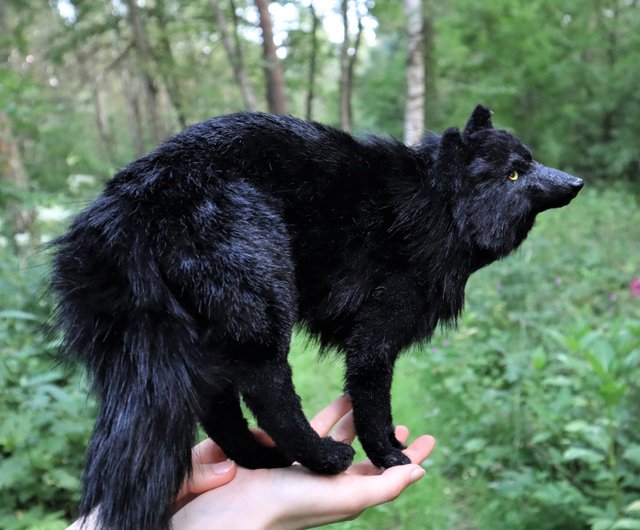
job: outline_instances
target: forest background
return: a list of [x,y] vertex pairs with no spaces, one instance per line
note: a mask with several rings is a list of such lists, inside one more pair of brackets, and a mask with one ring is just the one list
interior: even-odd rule
[[[190,123],[235,110],[257,109],[314,119],[358,133],[371,131],[416,141],[422,129],[436,131],[463,124],[477,102],[492,107],[496,126],[512,130],[533,148],[538,160],[585,178],[586,188],[568,208],[544,214],[519,253],[477,274],[469,283],[467,309],[458,329],[441,331],[430,344],[417,347],[400,361],[394,387],[394,418],[416,433],[434,433],[440,443],[426,464],[428,476],[392,504],[372,509],[356,520],[335,526],[343,529],[640,529],[640,154],[640,7],[636,0],[421,0],[249,1],[241,0],[1,0],[0,15],[0,529],[59,530],[74,518],[85,446],[96,409],[86,397],[86,380],[52,363],[59,338],[44,332],[53,303],[44,289],[49,256],[42,246],[63,231],[68,217],[88,203],[114,171]],[[301,330],[291,346],[296,384],[310,415],[341,392],[341,363],[318,359]]]

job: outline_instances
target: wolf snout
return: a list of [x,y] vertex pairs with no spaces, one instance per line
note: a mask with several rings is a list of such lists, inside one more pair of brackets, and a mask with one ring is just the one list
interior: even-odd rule
[[534,208],[539,212],[553,208],[558,208],[567,205],[578,193],[582,188],[584,184],[584,180],[559,170],[545,166],[541,164],[535,164],[534,170],[531,175],[532,179],[531,193],[531,197]]

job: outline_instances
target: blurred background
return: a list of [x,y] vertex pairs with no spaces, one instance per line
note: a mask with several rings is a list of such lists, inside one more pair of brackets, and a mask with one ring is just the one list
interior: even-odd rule
[[[49,257],[44,245],[62,232],[70,215],[87,205],[114,171],[188,124],[244,108],[292,114],[353,131],[386,133],[415,143],[422,131],[462,125],[477,102],[493,108],[495,125],[515,132],[532,148],[538,160],[585,178],[586,187],[569,207],[544,214],[518,254],[475,274],[467,288],[467,309],[458,329],[441,331],[430,344],[413,348],[399,363],[394,389],[394,418],[417,434],[430,432],[440,444],[426,464],[427,476],[394,503],[369,510],[359,519],[334,526],[341,529],[640,529],[640,152],[640,7],[636,0],[442,0],[280,0],[0,0],[0,529],[62,530],[74,517],[84,452],[95,412],[82,375],[67,372],[52,362],[59,338],[45,332],[53,303],[44,287]],[[312,414],[341,392],[341,363],[332,358],[316,359],[314,343],[299,330],[291,347],[295,378],[307,412]]]

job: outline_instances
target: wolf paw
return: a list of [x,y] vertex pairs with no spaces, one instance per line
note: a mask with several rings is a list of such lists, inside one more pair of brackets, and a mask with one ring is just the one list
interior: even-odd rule
[[397,448],[393,448],[390,452],[380,455],[370,455],[370,459],[374,465],[380,468],[387,468],[411,463],[410,459],[403,453]]
[[318,460],[310,461],[300,461],[303,465],[312,471],[324,474],[337,474],[347,469],[351,464],[355,455],[355,450],[349,445],[332,439],[327,437],[320,440],[320,452]]

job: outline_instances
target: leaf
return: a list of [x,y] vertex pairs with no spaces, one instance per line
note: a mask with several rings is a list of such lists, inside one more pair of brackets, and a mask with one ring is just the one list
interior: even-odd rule
[[617,520],[611,528],[611,530],[640,530],[640,519],[624,518]]
[[592,426],[583,420],[575,420],[566,424],[564,428],[565,431],[573,433],[578,432],[583,432],[589,430]]
[[625,450],[623,454],[623,458],[639,466],[640,466],[640,445],[636,444],[633,444],[628,446]]
[[636,500],[631,503],[625,508],[625,512],[628,513],[638,511],[640,511],[640,500]]
[[584,351],[585,358],[588,362],[592,369],[598,377],[602,382],[609,382],[611,379],[611,377],[600,360],[594,355],[589,352]]
[[613,521],[610,519],[597,518],[599,519],[593,519],[590,521],[591,525],[591,530],[611,530]]
[[577,447],[573,447],[568,449],[563,453],[562,457],[564,461],[576,460],[580,460],[589,463],[593,464],[602,462],[605,458],[603,456],[595,451],[589,449]]
[[466,452],[478,452],[486,447],[486,440],[482,438],[474,438],[469,440],[464,444],[464,448]]
[[34,321],[39,322],[41,319],[37,316],[35,314],[19,310],[2,310],[0,313],[0,318],[12,319]]
[[599,393],[607,405],[614,405],[618,404],[626,392],[627,386],[626,384],[622,383],[619,384],[612,381],[602,385],[599,389]]

